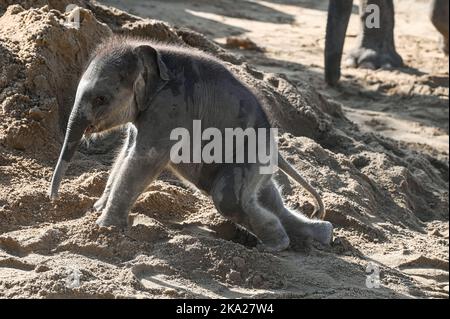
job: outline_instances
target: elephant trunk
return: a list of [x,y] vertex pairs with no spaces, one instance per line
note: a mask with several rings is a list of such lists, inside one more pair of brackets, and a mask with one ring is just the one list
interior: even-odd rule
[[69,120],[62,149],[56,166],[54,172],[51,183],[51,186],[49,191],[49,195],[52,200],[57,198],[58,194],[58,190],[62,179],[68,167],[70,162],[78,147],[80,143],[84,133],[89,124],[89,122],[83,114],[76,108],[74,108],[69,119]]
[[336,85],[339,80],[342,55],[346,32],[351,14],[353,5],[353,0],[330,0],[329,2],[327,26],[326,31],[325,56],[325,79],[328,84],[333,86]]

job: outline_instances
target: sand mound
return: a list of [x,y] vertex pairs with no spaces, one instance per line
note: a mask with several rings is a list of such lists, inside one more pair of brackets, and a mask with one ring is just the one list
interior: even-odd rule
[[[286,77],[261,72],[195,31],[175,28],[161,21],[147,20],[88,1],[78,1],[81,22],[79,30],[65,23],[70,13],[63,13],[67,4],[75,1],[15,1],[14,6],[3,0],[0,4],[0,113],[2,120],[0,128],[0,297],[7,297],[300,297],[363,297],[444,296],[448,293],[448,229],[441,228],[448,220],[448,159],[446,155],[414,152],[400,143],[372,133],[362,132],[343,115],[339,104],[325,99],[307,84],[294,86]],[[89,209],[101,193],[105,184],[115,142],[99,143],[77,154],[64,181],[59,201],[52,203],[47,199],[46,192],[61,144],[64,130],[81,70],[92,49],[99,41],[113,33],[137,35],[196,47],[222,58],[238,76],[261,93],[268,114],[283,133],[280,142],[281,151],[313,184],[322,194],[328,211],[327,219],[336,225],[336,238],[331,247],[304,244],[277,255],[258,252],[253,237],[220,217],[208,199],[165,174],[140,197],[131,214],[131,227],[124,232],[98,229],[94,224],[97,215]],[[279,178],[288,203],[308,214],[312,212],[312,203],[307,193],[280,174]],[[382,289],[366,288],[366,268],[370,261],[377,263],[381,271]]]

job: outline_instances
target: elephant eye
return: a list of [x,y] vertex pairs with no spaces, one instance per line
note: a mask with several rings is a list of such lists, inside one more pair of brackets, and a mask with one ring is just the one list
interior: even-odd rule
[[104,96],[99,96],[95,97],[95,98],[93,102],[93,106],[96,107],[102,106],[106,104],[107,102],[107,98]]

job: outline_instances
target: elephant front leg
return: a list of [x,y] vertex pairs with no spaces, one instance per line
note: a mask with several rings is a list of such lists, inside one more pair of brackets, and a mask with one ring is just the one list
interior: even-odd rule
[[372,69],[400,67],[404,64],[401,56],[396,52],[394,37],[394,28],[395,24],[394,15],[395,14],[393,0],[360,0],[360,6],[361,32],[358,38],[358,44],[356,48],[351,51],[346,60],[346,66],[366,68]]
[[146,188],[160,173],[167,163],[167,158],[166,154],[153,149],[149,153],[152,155],[145,155],[139,154],[133,149],[124,160],[117,173],[112,185],[111,190],[106,205],[96,223],[102,227],[115,226],[121,228],[125,228],[128,223],[128,215],[129,211],[139,196]]
[[93,207],[95,211],[100,212],[105,208],[112,188],[114,182],[117,177],[120,170],[121,166],[128,155],[131,149],[135,142],[136,132],[134,128],[130,126],[128,129],[126,138],[121,150],[114,163],[106,184],[104,191],[100,198],[96,201]]

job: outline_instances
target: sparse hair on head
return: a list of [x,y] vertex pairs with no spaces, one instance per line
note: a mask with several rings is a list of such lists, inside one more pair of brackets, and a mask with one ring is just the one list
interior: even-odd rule
[[136,47],[142,45],[148,45],[158,49],[180,53],[190,53],[188,54],[206,60],[210,60],[223,65],[223,62],[214,56],[194,47],[189,46],[183,42],[178,43],[170,42],[164,42],[144,37],[121,35],[114,34],[114,35],[104,39],[93,51],[89,60],[89,64],[93,59],[108,56],[108,58],[119,57]]

